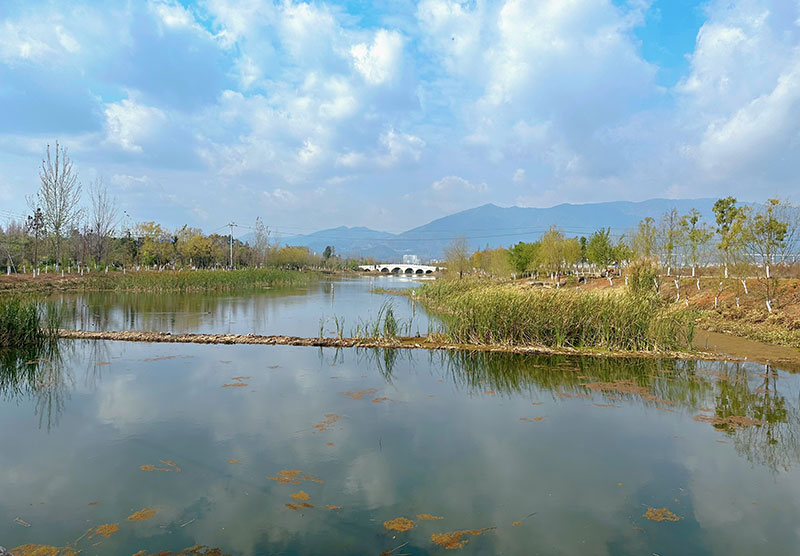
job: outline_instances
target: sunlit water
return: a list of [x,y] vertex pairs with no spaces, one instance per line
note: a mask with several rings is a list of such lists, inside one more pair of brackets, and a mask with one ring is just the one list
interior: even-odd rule
[[[43,361],[5,357],[0,406],[0,544],[9,547],[32,544],[74,548],[84,554],[153,554],[202,544],[230,555],[271,554],[445,554],[436,534],[467,530],[453,554],[796,554],[800,541],[800,381],[796,375],[750,364],[431,353],[424,351],[341,350],[274,346],[178,345],[111,342],[63,342],[60,354]],[[296,321],[314,324],[310,316],[292,320],[291,306],[310,306],[291,299],[260,332],[284,333],[280,318],[297,333],[307,334]],[[371,308],[383,300],[363,286],[350,302]],[[241,297],[235,300],[247,317],[236,320],[240,332],[257,319]],[[402,516],[414,522],[409,531],[389,531],[383,523]],[[652,508],[677,521],[653,521],[644,516]],[[216,332],[225,320],[196,325]],[[142,522],[127,518],[146,508]]]

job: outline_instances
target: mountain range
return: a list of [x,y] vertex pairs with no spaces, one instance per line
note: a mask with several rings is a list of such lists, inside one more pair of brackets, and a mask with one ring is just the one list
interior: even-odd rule
[[306,246],[320,254],[330,244],[339,255],[371,257],[382,262],[400,261],[403,255],[417,255],[423,262],[442,258],[446,247],[456,238],[465,237],[472,250],[488,247],[510,246],[520,241],[535,241],[552,225],[556,225],[569,237],[589,236],[601,227],[610,227],[613,235],[619,236],[635,228],[641,219],[651,217],[658,221],[665,212],[675,207],[681,215],[693,208],[698,209],[708,223],[714,222],[712,208],[716,199],[704,198],[700,199],[655,199],[639,202],[622,201],[580,204],[562,204],[548,208],[506,207],[488,204],[449,215],[401,233],[382,232],[363,227],[340,227],[323,230],[305,235],[283,236],[281,244]]

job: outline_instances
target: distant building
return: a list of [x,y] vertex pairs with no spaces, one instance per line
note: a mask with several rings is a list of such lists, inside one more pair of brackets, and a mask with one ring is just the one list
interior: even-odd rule
[[403,263],[406,264],[420,264],[420,259],[418,255],[412,254],[406,254],[408,255],[403,255]]

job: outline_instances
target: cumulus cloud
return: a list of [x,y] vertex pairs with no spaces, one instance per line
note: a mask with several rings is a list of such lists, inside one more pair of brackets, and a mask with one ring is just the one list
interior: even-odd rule
[[[423,0],[414,6],[399,5],[370,25],[335,3],[211,0],[189,5],[172,0],[150,0],[144,3],[110,2],[101,10],[89,4],[49,5],[36,0],[13,4],[0,15],[0,103],[6,108],[0,122],[0,161],[11,206],[21,208],[34,180],[43,138],[59,137],[91,172],[148,178],[148,183],[169,183],[176,200],[163,196],[169,226],[219,212],[222,191],[228,207],[270,219],[305,218],[309,227],[356,223],[398,229],[484,202],[548,204],[685,194],[704,195],[733,192],[753,197],[753,185],[786,195],[798,195],[793,162],[800,157],[800,7],[784,0],[713,0],[702,7],[704,18],[680,80],[667,89],[657,83],[658,66],[647,60],[636,30],[648,24],[649,3],[605,0],[463,2],[455,0]],[[308,198],[327,199],[323,223],[298,210]],[[198,199],[194,204],[179,201],[190,194]],[[319,183],[331,188],[319,198]]]

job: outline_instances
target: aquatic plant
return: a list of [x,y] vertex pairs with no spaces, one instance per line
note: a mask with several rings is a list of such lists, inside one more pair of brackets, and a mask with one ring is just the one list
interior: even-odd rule
[[693,328],[687,314],[677,311],[669,311],[653,296],[633,295],[626,291],[610,292],[593,292],[537,288],[527,288],[482,280],[442,280],[420,286],[416,297],[429,309],[440,314],[446,326],[445,335],[453,342],[468,344],[521,345],[540,345],[553,347],[596,348],[619,351],[642,351],[683,350],[691,348]]
[[268,268],[250,268],[232,271],[224,270],[167,271],[131,272],[124,274],[115,273],[111,274],[98,273],[86,276],[80,284],[85,290],[151,292],[174,292],[225,291],[254,289],[273,286],[289,286],[305,284],[315,277],[315,273]]
[[61,323],[61,314],[56,304],[42,302],[35,298],[14,296],[5,298],[0,297],[0,348],[23,348],[41,345],[56,340]]

